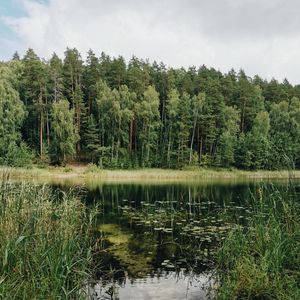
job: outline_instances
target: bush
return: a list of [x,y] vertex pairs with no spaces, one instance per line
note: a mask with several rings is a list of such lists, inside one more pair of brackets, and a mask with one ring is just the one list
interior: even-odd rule
[[2,153],[0,160],[0,164],[16,167],[27,167],[32,165],[33,155],[32,151],[31,151],[25,143],[21,143],[19,146],[14,143],[10,143],[7,149],[2,149],[5,151],[1,151]]

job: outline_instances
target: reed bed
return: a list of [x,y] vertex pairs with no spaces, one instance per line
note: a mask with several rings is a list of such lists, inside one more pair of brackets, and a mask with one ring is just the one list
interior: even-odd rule
[[92,251],[92,232],[97,209],[89,209],[72,193],[55,193],[46,186],[39,186],[27,183],[17,184],[9,183],[5,174],[0,186],[0,299],[85,299],[84,288],[91,275]]
[[70,165],[65,167],[49,167],[41,168],[33,167],[28,169],[20,168],[16,168],[0,167],[0,171],[8,171],[13,179],[26,179],[39,180],[43,182],[49,182],[57,180],[71,180],[77,182],[101,181],[114,182],[152,182],[157,183],[162,182],[166,183],[170,182],[195,181],[204,180],[202,181],[222,180],[226,181],[231,180],[237,181],[271,179],[279,179],[300,178],[300,171],[298,170],[291,172],[287,170],[267,171],[262,170],[252,171],[221,169],[188,168],[183,170],[161,169],[143,169],[121,170],[111,170],[101,169],[94,165]]
[[287,190],[282,193],[275,189],[260,189],[258,195],[253,204],[253,216],[247,228],[239,227],[231,232],[224,242],[218,253],[218,272],[220,276],[220,286],[217,299],[276,299],[285,300],[300,299],[300,213],[299,196],[297,192],[297,188],[292,183]]

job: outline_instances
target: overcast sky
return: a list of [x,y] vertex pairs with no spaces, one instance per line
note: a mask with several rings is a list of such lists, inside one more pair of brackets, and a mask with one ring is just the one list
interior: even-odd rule
[[258,74],[264,78],[281,80],[286,77],[293,83],[300,83],[300,0],[132,0],[0,0],[0,59],[8,59],[16,49],[23,55],[26,48],[31,47],[42,57],[49,58],[53,51],[62,56],[66,47],[75,47],[85,54],[91,47],[98,56],[103,51],[112,56],[122,55],[128,60],[133,54],[140,58],[161,61],[170,66],[178,67],[199,66],[203,64],[226,72],[232,68],[237,70],[242,68],[251,76]]

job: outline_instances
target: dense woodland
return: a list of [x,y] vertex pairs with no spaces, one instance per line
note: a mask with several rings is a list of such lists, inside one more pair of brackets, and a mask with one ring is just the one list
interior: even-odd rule
[[293,86],[286,80],[280,83],[274,79],[267,81],[257,76],[250,78],[241,70],[237,73],[233,70],[225,74],[206,66],[175,69],[168,67],[162,63],[152,63],[133,57],[127,64],[123,57],[113,58],[103,53],[98,57],[94,52],[89,51],[85,62],[77,49],[67,49],[63,60],[54,53],[49,62],[41,58],[30,48],[22,59],[16,52],[10,61],[0,63],[0,163],[5,165],[22,166],[34,163],[64,164],[69,161],[92,162],[106,168],[124,168],[147,167],[180,168],[188,165],[207,167],[234,167],[244,169],[273,169],[300,166],[300,85]]

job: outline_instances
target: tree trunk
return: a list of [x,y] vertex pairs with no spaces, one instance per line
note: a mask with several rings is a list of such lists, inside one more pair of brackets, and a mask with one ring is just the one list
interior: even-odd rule
[[197,117],[196,116],[194,123],[192,136],[191,141],[190,147],[190,151],[189,164],[191,164],[192,160],[192,155],[193,147],[194,139],[196,128],[197,121]]
[[42,160],[43,157],[43,111],[41,108],[40,115],[40,156]]
[[47,139],[47,143],[49,149],[50,143],[50,136],[49,121],[48,107],[47,102],[47,96],[46,99],[46,105],[47,109],[46,114],[46,123]]
[[203,142],[203,137],[201,136],[200,146],[199,155],[199,162],[201,163],[202,158],[202,154]]
[[[81,120],[80,116],[81,118],[80,107],[78,103],[77,105],[76,113],[77,115],[77,129],[79,137],[80,135],[80,126]],[[77,153],[78,154],[79,154],[81,149],[80,144],[80,140],[79,140],[76,145]]]
[[39,101],[40,107],[40,154],[41,160],[43,157],[43,133],[44,123],[43,106],[43,90],[41,84],[40,85],[40,97]]
[[129,144],[129,151],[131,154],[132,150],[133,136],[133,130],[134,118],[132,118],[130,122],[130,129]]

